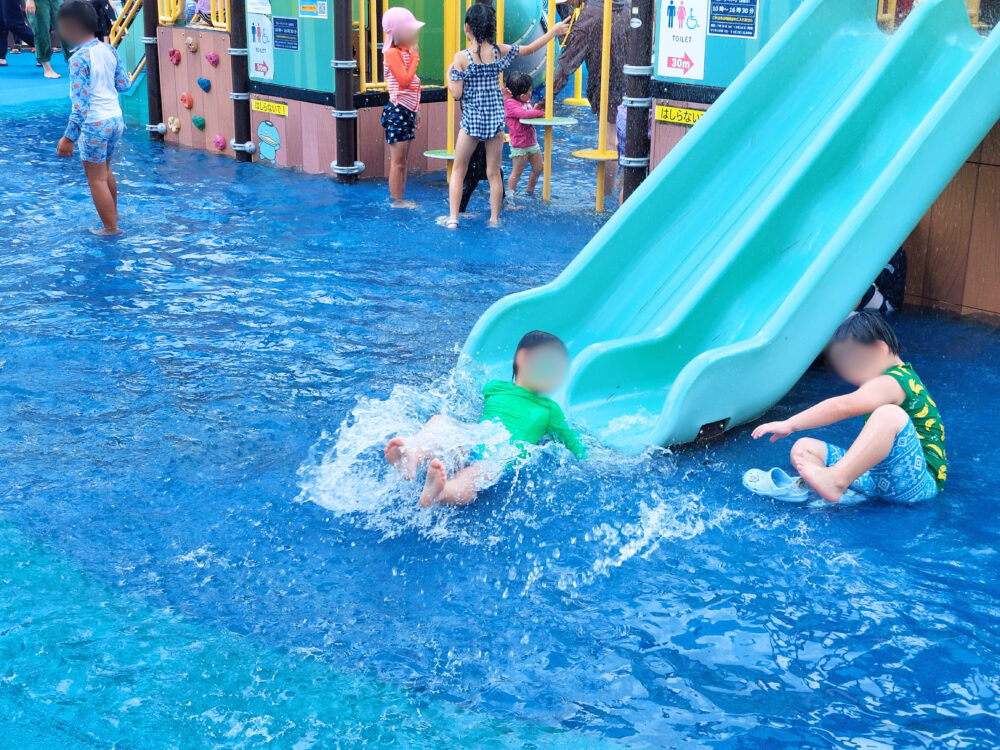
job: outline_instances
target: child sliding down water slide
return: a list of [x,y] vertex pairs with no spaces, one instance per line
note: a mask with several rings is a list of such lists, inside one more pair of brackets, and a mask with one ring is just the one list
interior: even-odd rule
[[568,366],[566,345],[554,335],[541,331],[532,331],[524,336],[517,345],[513,363],[513,382],[494,380],[484,386],[484,406],[480,423],[496,422],[506,430],[505,444],[468,444],[463,450],[467,464],[452,476],[448,476],[445,464],[437,454],[443,442],[442,435],[463,429],[463,425],[446,416],[435,416],[415,434],[407,438],[395,437],[386,444],[385,459],[408,481],[413,480],[419,467],[430,458],[425,484],[419,500],[422,507],[437,505],[464,505],[473,501],[479,491],[495,484],[510,461],[527,453],[528,446],[537,445],[546,435],[563,444],[579,459],[586,458],[586,450],[573,430],[569,427],[559,406],[546,395],[557,390],[565,378]]

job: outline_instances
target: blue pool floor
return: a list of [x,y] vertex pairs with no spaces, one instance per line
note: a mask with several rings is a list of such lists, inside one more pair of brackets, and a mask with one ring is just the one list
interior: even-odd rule
[[45,79],[41,68],[36,66],[36,59],[33,53],[26,51],[18,53],[9,53],[7,57],[8,67],[0,67],[0,110],[4,110],[5,115],[28,113],[29,107],[34,108],[45,106],[52,108],[63,105],[69,106],[69,91],[68,66],[61,52],[54,52],[51,61],[54,70],[63,77],[56,79]]
[[[752,442],[742,427],[718,444],[626,459],[606,452],[579,465],[557,450],[545,451],[465,510],[418,511],[412,490],[384,469],[378,454],[382,440],[441,409],[472,417],[477,407],[474,388],[452,375],[458,348],[479,315],[498,296],[554,278],[603,221],[585,210],[594,170],[570,164],[566,152],[584,143],[588,118],[559,145],[553,203],[506,214],[503,228],[487,232],[482,194],[463,230],[450,234],[433,223],[444,210],[443,184],[431,175],[410,185],[420,210],[400,213],[386,207],[384,182],[353,186],[164,147],[130,132],[118,168],[125,236],[108,242],[80,230],[95,222],[79,164],[53,157],[63,115],[37,114],[3,122],[0,137],[5,192],[0,195],[0,457],[0,581],[0,729],[25,747],[498,747],[867,748],[991,747],[1000,744],[1000,648],[996,445],[1000,442],[1000,333],[973,322],[910,314],[897,321],[907,352],[936,398],[948,430],[949,484],[943,496],[921,506],[788,507],[749,496],[739,485],[742,470],[784,463],[788,446]],[[831,374],[811,371],[773,412],[780,417],[844,388]],[[846,444],[859,426],[847,423],[816,433]]]

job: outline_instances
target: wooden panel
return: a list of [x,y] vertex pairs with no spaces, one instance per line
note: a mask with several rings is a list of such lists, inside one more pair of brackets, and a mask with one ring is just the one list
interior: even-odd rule
[[[655,113],[651,136],[650,157],[650,170],[660,163],[690,129],[689,127],[655,121]],[[666,105],[703,110],[707,108],[703,105],[677,100],[656,100],[653,105]]]
[[367,165],[362,177],[367,178],[384,178],[383,163],[385,146],[384,137],[384,131],[380,125],[382,109],[381,107],[369,107],[359,109],[357,124],[358,159]]
[[997,124],[991,131],[982,143],[979,161],[984,164],[996,166],[1000,166],[1000,124]]
[[207,130],[206,103],[209,97],[197,86],[196,79],[201,76],[201,56],[199,43],[199,50],[193,53],[187,49],[185,41],[188,36],[200,42],[198,33],[193,29],[189,30],[181,28],[175,30],[175,47],[181,51],[181,63],[178,67],[178,71],[181,75],[180,84],[183,92],[187,92],[193,97],[194,105],[191,109],[185,111],[186,117],[182,118],[183,125],[190,134],[190,141],[186,144],[199,150],[209,150],[211,138],[206,136],[206,130],[200,130],[193,125],[193,116],[205,117]]
[[[299,102],[285,99],[254,94],[251,99],[284,103],[288,108],[287,116],[272,115],[251,110],[251,138],[258,149],[253,156],[254,161],[261,161],[260,152],[260,137],[258,130],[263,121],[269,121],[277,131],[279,143],[275,156],[275,166],[290,167],[301,167],[302,136],[299,124],[300,114]],[[271,160],[263,160],[269,165]]]
[[[169,27],[159,27],[157,32],[161,90],[161,101],[164,124],[173,116],[180,117],[180,107],[178,99],[176,68],[169,60],[168,53],[173,44],[173,29]],[[180,144],[179,135],[168,130],[164,137],[166,143]]]
[[915,229],[903,243],[907,259],[906,294],[922,298],[925,276],[926,256],[929,239],[931,216],[932,212],[928,212],[920,221]]
[[[423,115],[425,122],[423,126],[427,129],[428,136],[427,145],[429,150],[438,150],[445,149],[447,145],[446,132],[448,102],[437,102],[423,105]],[[429,172],[446,170],[446,164],[445,160],[423,158],[422,163],[422,169]]]
[[[229,37],[228,33],[173,27],[158,27],[158,48],[161,76],[161,99],[165,123],[173,115],[181,121],[181,131],[176,134],[169,131],[164,135],[166,142],[235,157],[234,153],[228,144],[234,133],[234,113],[229,93],[232,89],[231,61],[228,55]],[[195,103],[190,111],[180,104],[181,93],[190,93]],[[214,68],[204,59],[207,52],[214,52],[220,56],[220,64]],[[180,63],[175,66],[169,60],[169,49],[178,49],[181,53]],[[190,52],[184,42],[189,35],[198,41],[197,52]],[[209,92],[205,92],[196,84],[199,77],[207,78],[212,84]],[[215,148],[213,141],[216,134],[223,135],[227,146],[222,150]],[[193,116],[205,117],[206,123],[205,131],[199,130],[193,124]]]
[[978,166],[966,163],[939,198],[932,209],[923,286],[923,296],[952,305],[962,306],[975,200]]
[[[205,137],[207,150],[235,158],[235,152],[229,147],[229,142],[234,135],[235,121],[233,103],[229,96],[232,89],[232,71],[227,51],[230,45],[229,34],[222,32],[201,31],[199,35],[199,48],[196,54],[199,72],[199,76],[208,79],[211,83],[210,91],[205,95],[195,81],[195,88],[203,96],[206,124]],[[220,63],[214,68],[205,60],[205,55],[211,52],[219,55]],[[215,147],[213,141],[216,135],[222,135],[226,142],[225,148],[221,150]]]
[[336,122],[332,115],[332,108],[322,105],[302,102],[300,106],[300,118],[302,137],[302,169],[311,174],[330,174],[329,166],[336,156]]
[[979,172],[975,209],[969,250],[963,302],[968,308],[994,313],[1000,313],[1000,166],[984,166],[977,167]]

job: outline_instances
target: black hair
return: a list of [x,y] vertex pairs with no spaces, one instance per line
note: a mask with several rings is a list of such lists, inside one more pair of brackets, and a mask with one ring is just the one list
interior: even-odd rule
[[884,342],[892,354],[899,356],[902,348],[897,336],[881,314],[873,310],[861,310],[850,315],[837,329],[832,338],[832,342],[840,342],[850,339],[862,344],[872,344],[876,342]]
[[539,330],[534,330],[524,335],[519,342],[515,351],[512,369],[514,379],[518,374],[517,355],[523,350],[528,350],[546,346],[556,346],[562,349],[563,352],[568,354],[567,348],[564,342],[558,337],[550,333]]
[[57,13],[57,22],[70,21],[98,37],[100,30],[100,26],[97,14],[93,5],[86,0],[72,0],[61,5]]
[[515,72],[510,74],[506,77],[504,82],[513,97],[518,98],[533,89],[534,81],[532,77],[525,73],[521,72]]
[[496,13],[492,6],[484,3],[475,3],[466,11],[465,21],[473,38],[480,43],[496,44]]

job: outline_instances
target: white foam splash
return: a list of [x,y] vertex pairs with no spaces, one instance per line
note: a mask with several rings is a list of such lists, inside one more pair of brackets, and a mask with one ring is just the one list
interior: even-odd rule
[[576,462],[562,446],[550,445],[534,449],[529,457],[513,460],[504,480],[487,501],[487,513],[476,509],[420,509],[416,502],[422,479],[407,483],[383,459],[384,446],[392,436],[412,434],[434,414],[443,413],[470,424],[443,429],[437,439],[439,452],[452,468],[464,459],[459,446],[482,443],[511,447],[500,425],[474,424],[482,405],[474,381],[458,372],[426,388],[398,384],[386,400],[362,398],[333,434],[324,433],[299,472],[299,502],[314,502],[345,522],[381,533],[383,541],[411,532],[430,540],[504,548],[505,593],[526,593],[541,580],[564,589],[588,584],[637,558],[650,558],[665,540],[693,538],[724,521],[724,511],[704,507],[700,494],[669,489],[681,481],[673,478],[675,463],[669,451],[653,448],[634,458],[595,445],[587,462]]

